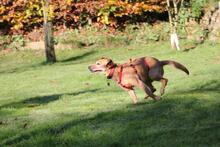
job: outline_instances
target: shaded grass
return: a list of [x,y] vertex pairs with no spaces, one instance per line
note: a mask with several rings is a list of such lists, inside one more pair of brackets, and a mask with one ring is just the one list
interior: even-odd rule
[[33,107],[41,105],[44,105],[54,101],[59,100],[59,98],[60,98],[64,95],[76,96],[81,94],[88,93],[92,93],[97,91],[99,89],[93,89],[91,90],[86,90],[80,91],[73,93],[57,94],[52,95],[40,96],[35,97],[27,98],[26,99],[22,101],[9,103],[5,105],[2,105],[0,108],[0,109],[3,108],[16,108],[29,107]]
[[[153,44],[131,45],[115,49],[98,48],[96,49],[57,51],[58,58],[59,62],[53,65],[49,65],[43,64],[44,61],[43,52],[36,56],[36,52],[27,52],[11,53],[0,58],[0,86],[1,90],[0,101],[0,146],[112,146],[220,146],[220,91],[220,71],[219,67],[220,61],[220,55],[219,46],[211,46],[207,43],[196,48],[188,52],[177,52],[170,49],[168,43],[162,42]],[[169,78],[169,83],[166,92],[161,101],[157,102],[143,99],[143,93],[138,90],[139,102],[138,106],[133,106],[128,95],[120,89],[112,81],[110,87],[106,86],[106,81],[104,76],[90,74],[86,67],[100,57],[105,56],[111,57],[116,61],[121,63],[128,61],[129,58],[145,56],[154,56],[161,59],[171,59],[179,61],[188,67],[190,71],[190,76],[188,77],[181,72],[169,67],[165,67],[165,77]],[[155,83],[157,88],[161,85]]]

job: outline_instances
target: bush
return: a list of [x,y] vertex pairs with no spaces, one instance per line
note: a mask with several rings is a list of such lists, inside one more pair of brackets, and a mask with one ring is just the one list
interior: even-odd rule
[[65,31],[64,33],[60,35],[55,39],[58,44],[64,44],[69,45],[70,48],[74,48],[93,47],[101,46],[110,47],[114,47],[132,44],[136,44],[150,42],[154,41],[167,40],[169,37],[169,24],[167,23],[160,23],[156,25],[153,26],[146,23],[142,23],[144,24],[134,25],[128,25],[125,29],[124,31],[109,32],[108,30],[104,29],[98,29],[92,26],[86,26],[79,30],[78,29]]
[[0,51],[6,49],[8,45],[9,45],[11,41],[10,37],[5,35],[6,36],[0,36]]
[[19,50],[25,46],[25,40],[23,36],[21,35],[14,35],[12,36],[6,35],[2,36],[0,36],[0,50],[8,49],[15,50]]
[[[152,12],[161,13],[166,11],[165,6],[166,5],[165,0],[157,0],[156,2],[153,0],[148,0],[138,1],[130,0],[132,1],[116,0],[76,0],[78,1],[68,0],[63,1],[61,0],[53,0],[51,4],[48,9],[48,13],[49,17],[54,21],[55,26],[64,26],[68,28],[77,28],[85,25],[94,22],[111,26],[116,28],[122,26],[130,20],[135,20],[136,23],[136,18],[139,17],[144,18],[139,20],[143,21],[143,20],[147,21],[144,16],[149,15],[145,12]],[[4,25],[8,24],[11,28],[11,32],[20,34],[29,31],[35,27],[41,27],[43,23],[43,7],[44,3],[43,0],[30,0],[26,1],[22,0],[2,0],[0,3],[0,24]]]

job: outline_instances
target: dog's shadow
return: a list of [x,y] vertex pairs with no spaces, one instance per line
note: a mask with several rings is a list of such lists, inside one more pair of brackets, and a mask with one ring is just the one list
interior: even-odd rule
[[77,96],[82,94],[89,93],[97,92],[100,89],[91,89],[89,90],[83,90],[71,93],[52,94],[52,95],[39,96],[28,98],[25,99],[21,101],[9,103],[4,105],[0,106],[0,110],[2,108],[17,108],[15,109],[19,108],[30,107],[34,107],[42,105],[45,105],[52,102],[59,100],[62,96],[66,95],[73,96]]

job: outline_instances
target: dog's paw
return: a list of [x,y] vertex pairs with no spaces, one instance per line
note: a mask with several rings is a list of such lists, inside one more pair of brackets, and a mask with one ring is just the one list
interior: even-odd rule
[[134,100],[133,105],[137,105],[137,101],[135,101]]
[[157,100],[157,101],[161,99],[161,97],[159,96],[155,96],[155,100]]

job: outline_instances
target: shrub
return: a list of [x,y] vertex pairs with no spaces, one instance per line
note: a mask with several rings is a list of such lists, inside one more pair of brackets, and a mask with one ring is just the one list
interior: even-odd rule
[[74,48],[93,47],[101,46],[110,47],[115,47],[132,44],[137,44],[149,42],[153,41],[166,40],[169,38],[169,24],[167,23],[160,23],[156,25],[153,26],[146,23],[142,23],[144,24],[135,25],[131,25],[133,24],[127,26],[124,31],[117,31],[113,33],[105,29],[98,29],[93,26],[86,26],[79,30],[78,29],[72,30],[68,30],[56,37],[55,41],[59,44],[65,44],[70,46],[70,48]]
[[0,36],[0,41],[1,39],[0,44],[0,50],[9,49],[15,50],[19,50],[25,46],[25,40],[23,36],[21,35],[14,35],[12,36],[6,35],[2,36]]
[[[161,13],[166,11],[165,6],[166,5],[165,0],[157,0],[156,2],[153,0],[147,0],[139,1],[131,0],[129,1],[119,0],[64,0],[66,1],[59,0],[53,0],[48,10],[49,16],[53,21],[56,27],[62,25],[68,28],[75,28],[83,26],[88,23],[97,22],[100,24],[108,25],[116,28],[125,24],[128,20],[132,20],[136,21],[137,15],[144,19],[140,21],[147,20],[144,16],[149,15],[144,12],[152,12]],[[43,22],[43,10],[44,0],[30,0],[26,1],[22,0],[2,0],[0,3],[0,23],[4,25],[8,24],[11,28],[11,32],[20,34],[30,30],[34,28],[34,26],[41,27]]]

